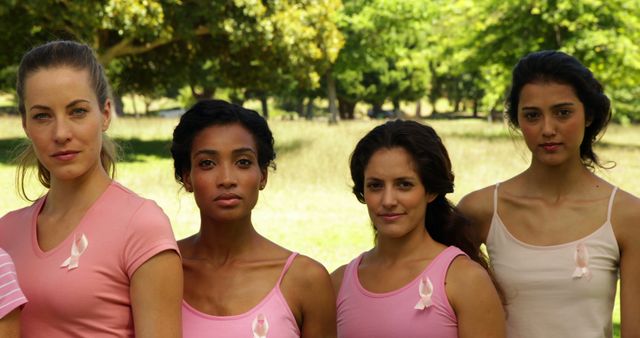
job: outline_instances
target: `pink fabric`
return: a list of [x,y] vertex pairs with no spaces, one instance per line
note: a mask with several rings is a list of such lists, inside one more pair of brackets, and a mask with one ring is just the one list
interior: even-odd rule
[[[229,338],[257,338],[296,338],[300,337],[300,331],[294,316],[280,289],[280,285],[283,278],[297,254],[293,252],[288,259],[275,286],[261,302],[250,310],[240,315],[226,316],[214,316],[203,313],[193,308],[184,300],[182,309],[183,333],[184,338],[206,338],[210,337]],[[268,328],[265,330],[264,319]],[[266,331],[266,336],[261,334]]]
[[[111,337],[133,337],[134,333],[129,291],[131,278],[140,265],[155,255],[166,250],[178,250],[169,221],[163,212],[154,202],[141,198],[114,181],[91,207],[71,234],[56,247],[46,252],[40,249],[37,240],[36,220],[47,196],[41,198],[31,206],[7,214],[0,221],[0,243],[13,257],[22,288],[29,301],[24,307],[21,316],[22,337],[90,337],[94,338]],[[84,235],[87,240],[88,246],[77,259],[78,266],[72,269],[61,265],[71,256],[74,240],[78,241]]]
[[[337,322],[339,338],[352,338],[423,337],[453,338],[458,337],[457,328],[457,319],[446,295],[445,284],[446,275],[450,265],[454,258],[460,255],[466,255],[460,249],[450,246],[444,250],[426,267],[424,271],[411,282],[398,290],[385,293],[372,293],[363,288],[358,278],[358,267],[362,258],[362,254],[347,265],[337,300]],[[420,289],[421,281],[428,279],[434,288],[430,298],[431,305],[423,309],[416,309],[418,303],[429,303],[422,300]]]
[[4,250],[0,248],[0,318],[2,318],[14,310],[22,305],[27,301],[19,286],[15,270],[14,264],[11,258]]

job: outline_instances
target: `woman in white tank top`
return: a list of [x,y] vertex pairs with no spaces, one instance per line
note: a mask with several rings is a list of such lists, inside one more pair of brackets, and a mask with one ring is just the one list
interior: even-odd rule
[[640,337],[640,243],[640,199],[615,187],[593,173],[593,168],[602,166],[592,147],[611,118],[610,102],[599,83],[588,69],[572,56],[556,51],[542,51],[527,55],[519,61],[513,71],[512,86],[506,103],[508,119],[512,126],[520,130],[531,153],[531,162],[528,169],[506,181],[471,193],[460,201],[459,208],[476,224],[487,247],[492,267],[505,295],[509,337],[528,338],[576,337],[587,338],[612,337],[612,313],[618,277],[621,281],[621,337]]

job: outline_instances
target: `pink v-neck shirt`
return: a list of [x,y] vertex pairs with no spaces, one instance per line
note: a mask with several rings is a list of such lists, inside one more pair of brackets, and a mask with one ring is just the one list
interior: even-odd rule
[[[358,276],[358,267],[362,259],[362,254],[347,265],[337,299],[337,329],[339,338],[358,338],[362,337],[373,338],[402,337],[410,338],[421,337],[457,338],[457,318],[447,298],[445,287],[446,276],[450,265],[457,256],[467,255],[456,247],[450,246],[437,255],[425,269],[412,282],[397,290],[384,293],[374,293],[367,290],[361,285]],[[433,287],[430,297],[432,305],[419,309],[415,308],[421,300],[421,295],[427,292],[420,290],[421,281],[428,278]]]
[[130,281],[136,270],[146,261],[160,252],[168,250],[178,250],[169,221],[160,208],[152,201],[143,199],[114,181],[90,208],[70,235],[53,249],[43,252],[38,245],[36,223],[37,217],[45,202],[46,196],[38,200],[31,206],[8,213],[0,221],[0,244],[13,258],[22,289],[29,301],[24,307],[21,316],[22,337],[90,337],[94,338],[111,337],[134,337],[130,292]]

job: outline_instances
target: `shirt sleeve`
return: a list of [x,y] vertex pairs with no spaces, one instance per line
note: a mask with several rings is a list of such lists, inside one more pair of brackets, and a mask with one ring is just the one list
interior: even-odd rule
[[124,262],[127,275],[131,278],[137,269],[148,260],[159,253],[168,250],[173,250],[179,255],[178,248],[176,242],[169,220],[160,207],[152,201],[146,200],[133,216],[128,227],[125,241],[124,256]]
[[4,250],[0,249],[0,318],[2,318],[14,310],[27,302],[27,301],[19,286],[13,262],[11,258]]

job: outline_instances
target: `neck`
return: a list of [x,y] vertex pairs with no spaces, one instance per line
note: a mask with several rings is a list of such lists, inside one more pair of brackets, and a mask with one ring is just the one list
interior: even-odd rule
[[103,170],[94,175],[88,176],[82,176],[72,180],[59,180],[52,176],[50,189],[49,189],[46,203],[42,211],[44,213],[66,213],[72,210],[88,209],[93,204],[112,182],[111,178]]
[[256,247],[262,238],[253,227],[250,214],[245,218],[231,222],[222,222],[210,219],[201,214],[201,224],[199,233],[194,239],[194,248],[196,255],[210,260],[222,262],[242,256]]
[[400,238],[392,238],[381,236],[378,237],[376,245],[372,251],[373,255],[374,256],[389,262],[396,262],[406,260],[412,260],[418,257],[424,256],[426,252],[429,252],[433,249],[442,245],[433,240],[424,227],[419,227],[415,231]]
[[522,174],[528,184],[528,190],[550,198],[558,198],[578,192],[587,185],[588,182],[595,177],[579,160],[574,161],[569,161],[561,165],[555,166],[547,166],[532,162],[531,166]]

